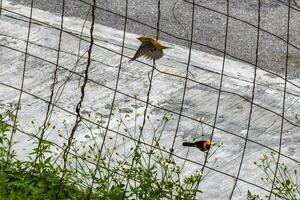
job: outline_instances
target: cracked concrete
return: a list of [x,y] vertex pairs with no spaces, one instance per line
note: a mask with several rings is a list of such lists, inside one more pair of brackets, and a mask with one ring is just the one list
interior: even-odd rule
[[[236,176],[245,144],[252,94],[254,71],[253,66],[226,58],[219,108],[213,140],[217,143],[225,142],[214,156],[218,157],[217,165],[207,164],[218,171],[212,171],[200,185],[202,193],[198,195],[198,199],[227,199],[233,186],[234,179],[221,173],[224,172]],[[203,163],[204,157],[195,149],[189,150],[181,145],[182,142],[194,138],[209,138],[214,120],[223,62],[223,58],[192,49],[190,71],[193,75],[189,74],[182,114],[177,137],[175,141],[174,154],[188,158],[191,162],[185,164],[184,174],[188,175],[201,168],[197,163]],[[261,172],[252,164],[271,149],[278,150],[280,135],[284,85],[284,78],[273,73],[257,69],[256,86],[254,93],[253,109],[245,155],[238,183],[238,190],[235,190],[234,199],[244,199],[248,189],[264,194],[265,192],[242,180],[271,189],[260,180]],[[39,98],[48,100],[56,58],[59,31],[54,27],[59,27],[61,17],[45,11],[34,9],[33,18],[39,20],[39,24],[32,24],[29,45],[22,104],[19,119],[20,125],[25,132],[34,133],[31,120],[38,126],[43,122],[47,104]],[[107,123],[119,65],[123,32],[97,23],[95,29],[95,44],[93,48],[89,77],[82,109],[82,116],[103,125]],[[162,136],[161,145],[167,149],[171,148],[179,115],[184,87],[189,48],[161,41],[172,48],[165,52],[165,56],[157,62],[150,95],[149,109],[147,114],[153,123],[162,118],[165,113],[173,114]],[[0,107],[2,113],[6,104],[16,104],[20,92],[14,88],[20,88],[24,59],[25,44],[28,27],[27,18],[6,11],[8,10],[28,16],[30,8],[3,1],[0,29]],[[138,47],[137,35],[126,32],[125,47],[115,105],[115,114],[111,120],[110,129],[117,131],[119,116],[138,114],[137,124],[141,124],[149,83],[148,74],[152,69],[152,63],[144,59],[134,62],[128,62],[128,57],[132,56]],[[300,112],[299,101],[300,79],[288,79],[285,103],[286,107],[283,134],[281,161],[286,162],[291,169],[297,167],[300,160],[299,135],[300,122],[296,116]],[[51,122],[62,133],[71,129],[75,119],[75,108],[80,96],[80,85],[83,80],[83,71],[86,64],[86,55],[84,55],[64,89],[61,96],[57,101],[52,115]],[[84,20],[74,17],[66,17],[63,28],[69,32],[63,33],[59,63],[58,86],[63,85],[76,65],[79,41],[78,37]],[[23,134],[18,133],[15,138],[19,142],[16,149],[20,158],[26,158],[32,143]],[[90,129],[84,124],[80,124],[76,137],[78,145],[89,144],[94,142],[89,134]],[[143,141],[150,142],[153,135],[151,125],[147,120],[143,135]],[[118,143],[118,150],[122,150],[132,144],[129,139],[123,138]],[[47,138],[60,144],[64,141],[58,137],[58,132],[54,131]],[[89,43],[82,40],[80,55],[86,53]],[[133,131],[136,127],[132,120],[127,119],[127,128]],[[109,131],[109,138],[105,143],[110,144],[116,136],[113,131]],[[84,38],[88,39],[89,21],[84,29]],[[96,133],[98,127],[87,122]],[[96,134],[97,140],[101,144],[102,136]],[[202,118],[203,124],[199,124],[198,118]],[[127,134],[124,130],[119,129],[120,133]],[[96,116],[102,116],[98,122]],[[178,157],[178,163],[183,162]],[[59,87],[54,91],[58,92]]]

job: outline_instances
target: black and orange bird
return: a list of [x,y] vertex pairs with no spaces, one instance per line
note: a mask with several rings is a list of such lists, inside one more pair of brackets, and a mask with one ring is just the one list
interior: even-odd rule
[[137,51],[131,60],[132,61],[136,60],[138,57],[143,56],[144,56],[149,59],[156,60],[161,59],[159,58],[163,57],[163,49],[165,49],[170,48],[162,45],[156,40],[152,38],[142,36],[136,39],[140,40],[141,44],[138,49]]
[[184,146],[195,147],[204,152],[208,152],[210,148],[213,144],[210,140],[199,140],[201,141],[191,142],[183,142],[182,145]]

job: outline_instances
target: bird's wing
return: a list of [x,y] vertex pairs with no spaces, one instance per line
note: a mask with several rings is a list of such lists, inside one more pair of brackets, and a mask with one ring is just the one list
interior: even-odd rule
[[156,60],[162,57],[163,55],[163,51],[159,49],[153,49],[155,50],[150,51],[152,50],[148,51],[145,51],[144,54],[147,58]]
[[147,52],[150,52],[155,50],[155,49],[154,45],[150,42],[145,42],[143,43],[142,43],[132,59],[130,60],[134,60],[141,56],[146,55]]

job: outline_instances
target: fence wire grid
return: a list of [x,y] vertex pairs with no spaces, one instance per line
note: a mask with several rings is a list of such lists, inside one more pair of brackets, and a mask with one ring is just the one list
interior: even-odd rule
[[[25,135],[37,141],[37,148],[41,148],[42,142],[48,141],[59,149],[62,167],[61,185],[64,181],[68,161],[71,156],[86,162],[91,169],[92,182],[88,185],[92,192],[98,172],[101,168],[101,156],[94,160],[88,159],[70,148],[84,125],[98,127],[104,130],[103,135],[96,138],[93,134],[89,138],[96,141],[99,156],[106,152],[106,146],[113,137],[121,137],[138,145],[143,145],[147,148],[157,149],[171,157],[200,169],[204,173],[208,171],[231,178],[231,185],[226,198],[233,199],[240,183],[265,192],[270,200],[272,199],[275,179],[280,161],[284,159],[294,166],[300,163],[299,157],[289,155],[282,150],[284,146],[283,142],[288,130],[292,130],[300,128],[298,121],[293,121],[286,112],[292,105],[285,104],[290,95],[299,99],[299,94],[287,90],[288,86],[299,89],[296,79],[299,72],[289,72],[295,68],[288,68],[292,60],[291,52],[299,53],[300,45],[296,39],[291,40],[291,33],[295,27],[291,27],[292,16],[296,18],[300,11],[300,6],[296,0],[250,1],[244,4],[249,5],[256,13],[251,22],[230,12],[239,4],[233,0],[215,1],[215,4],[222,5],[224,9],[215,9],[205,1],[189,0],[181,0],[164,2],[159,0],[149,2],[126,0],[119,4],[121,8],[119,12],[111,10],[104,6],[107,1],[95,0],[76,0],[72,1],[62,0],[58,3],[60,12],[60,24],[50,24],[34,16],[36,0],[27,1],[30,5],[30,12],[26,14],[12,9],[1,0],[0,7],[1,22],[8,21],[20,23],[27,29],[27,34],[18,38],[0,30],[1,40],[1,66],[8,62],[13,64],[15,60],[5,59],[7,52],[13,52],[22,56],[23,67],[18,69],[18,83],[10,84],[9,77],[0,80],[1,89],[8,95],[12,90],[11,99],[16,97],[12,95],[17,93],[15,120],[11,126],[13,130],[10,139],[11,144]],[[237,155],[234,159],[238,159],[237,164],[231,168],[237,170],[233,173],[225,172],[220,166],[227,164],[227,160],[221,161],[219,166],[208,164],[208,159],[211,152],[203,153],[203,158],[194,158],[199,153],[188,156],[194,150],[189,149],[186,155],[177,151],[178,143],[181,147],[181,126],[188,120],[192,125],[201,123],[205,128],[206,139],[216,141],[223,137],[236,138],[241,141]],[[175,60],[186,67],[182,74],[174,73],[170,70],[165,70],[160,67],[160,63],[168,61],[147,61],[139,59],[129,64],[128,60],[137,47],[126,43],[132,31],[144,26],[140,33],[148,34],[159,40],[165,40],[186,46],[188,50],[187,58]],[[275,152],[277,160],[271,187],[267,188],[253,181],[241,176],[248,148],[254,145],[267,151]],[[219,124],[221,105],[223,95],[230,95],[237,100],[232,104],[237,105],[241,102],[247,102],[249,106],[244,135]],[[167,148],[161,148],[149,142],[144,138],[147,131],[146,127],[151,109],[155,109],[163,113],[171,113],[175,120],[172,129],[168,134]],[[197,85],[202,88],[207,88],[209,93],[216,94],[211,120],[201,119],[185,112],[185,103],[190,101],[188,93],[189,84]],[[115,127],[116,108],[120,97],[142,104],[140,126],[134,135],[129,135]],[[225,73],[227,59],[245,63],[253,68],[253,79],[247,83],[251,85],[250,93],[246,96],[235,91],[225,90],[224,82],[231,76]],[[255,101],[257,88],[264,87],[258,80],[257,74],[259,70],[282,83],[281,112]],[[155,78],[160,75],[181,81],[182,86],[178,102],[171,102],[179,106],[175,110],[171,107],[162,106],[151,99],[151,94],[159,85],[155,83]],[[279,119],[279,133],[272,132],[269,128],[276,122],[262,130],[267,134],[278,134],[278,145],[270,145],[251,137],[254,116],[258,110],[263,110]],[[19,114],[23,111],[22,100],[25,96],[32,97],[37,104],[42,103],[47,105],[39,115],[44,117],[41,121],[39,134],[34,134],[17,126],[18,121],[22,121]],[[232,39],[230,23],[236,23],[254,28],[256,43],[245,48],[246,52],[250,47],[254,57],[249,60],[247,56],[236,55],[229,44]],[[96,90],[87,87],[92,84],[104,90],[111,99],[109,103],[101,103],[109,111],[106,115],[106,123],[93,120],[85,111],[85,99],[97,96]],[[283,50],[281,69],[263,67],[271,63],[260,62],[260,51],[265,45],[262,41],[266,34],[280,43]],[[123,84],[122,73],[125,67],[134,67],[134,65],[143,66],[142,70],[136,68],[138,74],[143,70],[149,72],[144,75],[148,83],[144,88],[144,96],[135,96],[130,91],[131,82],[126,90]],[[199,37],[203,36],[198,26],[201,21],[197,16],[198,12],[208,12],[204,19],[214,27],[213,19],[219,17],[223,19],[222,33],[218,44],[214,43],[199,42]],[[50,84],[47,91],[33,92],[30,87],[26,87],[26,74],[35,62],[49,67],[46,81]],[[285,35],[268,30],[262,23],[267,25],[268,21],[262,21],[262,17],[272,10],[266,8],[271,1],[286,13]],[[43,28],[56,31],[58,37],[57,44],[44,45],[39,43],[39,47],[48,49],[55,52],[52,57],[41,56],[30,46],[38,43],[32,38],[37,37],[36,32],[32,32],[32,27],[42,30]],[[49,130],[49,124],[57,113],[65,113],[72,118],[64,124],[71,127],[63,144],[47,138],[55,134]],[[222,65],[219,72],[204,68],[193,61],[193,49],[200,49],[222,57]],[[112,16],[120,21],[110,25],[122,31],[122,37],[118,38],[112,33],[112,41],[106,36],[107,41],[99,40],[99,35],[95,27],[97,23],[107,23],[106,19],[96,18],[100,13],[108,18]],[[70,23],[69,17],[73,15],[70,9],[72,5],[85,7],[85,12],[78,13],[84,20],[81,31],[75,32],[65,27],[65,23]],[[114,84],[110,85],[96,77],[92,63],[107,67],[112,71],[103,73],[102,78],[111,73],[115,74]],[[147,23],[141,13],[140,20],[132,16],[132,6],[137,2],[141,3],[141,9],[136,3],[136,10],[148,8],[154,12],[151,22]],[[67,35],[79,41],[77,53],[66,52],[62,47],[63,38]],[[197,80],[193,75],[195,70],[200,70],[219,77],[216,84]],[[65,92],[69,92],[73,89],[78,92],[71,98],[77,103],[71,110],[63,106],[64,102],[59,102]],[[171,31],[164,27],[169,22],[163,22],[162,15],[168,15],[182,32],[178,34]],[[178,11],[181,4],[189,8],[188,16],[186,21],[180,21]],[[7,41],[17,39],[25,44],[23,49],[15,45],[10,45]],[[114,60],[110,60],[109,54],[97,55],[92,53],[96,49],[100,49],[113,55]],[[76,58],[75,64],[71,65],[68,60],[64,58],[64,54],[69,54]],[[63,78],[59,76],[62,71],[68,74]],[[132,167],[135,161],[134,154],[130,161]],[[130,185],[130,177],[126,177],[127,181],[126,188]],[[114,47],[104,44],[109,41]],[[161,58],[173,61],[166,52],[168,58]],[[209,102],[201,107],[213,105]],[[223,146],[231,146],[230,141]],[[95,98],[94,104],[90,107],[97,106]],[[200,180],[197,187],[201,188]],[[33,160],[37,162],[38,155]],[[165,13],[171,9],[172,13]],[[73,79],[79,80],[76,84]],[[289,128],[284,128],[287,123]],[[97,69],[100,75],[101,69]],[[222,133],[222,137],[216,134]],[[134,77],[138,81],[139,77]]]

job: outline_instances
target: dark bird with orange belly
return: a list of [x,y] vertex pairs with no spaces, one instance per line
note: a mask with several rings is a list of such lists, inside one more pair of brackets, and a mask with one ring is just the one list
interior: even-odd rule
[[195,147],[204,152],[208,152],[213,143],[209,140],[199,140],[201,141],[191,142],[183,142],[182,145],[184,146]]

